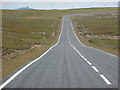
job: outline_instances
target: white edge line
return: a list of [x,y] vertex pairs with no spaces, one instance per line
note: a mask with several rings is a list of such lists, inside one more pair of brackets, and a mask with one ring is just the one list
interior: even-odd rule
[[70,18],[71,25],[73,30],[72,30],[74,34],[79,42],[81,44],[86,47],[95,49],[96,50],[100,51],[112,56],[117,57],[117,56],[104,51],[93,47],[87,46],[80,42],[79,38],[77,36],[74,31],[74,29]]
[[98,73],[100,71],[94,66],[91,67]]
[[42,55],[36,59],[29,63],[17,72],[6,81],[0,86],[0,90],[3,88],[9,83],[17,76],[31,65],[35,62],[42,58],[45,54],[49,52],[54,46],[53,46],[50,48],[44,53]]
[[101,78],[105,81],[107,85],[111,85],[111,82],[102,74],[100,74]]
[[49,48],[47,51],[42,54],[42,55],[31,62],[29,63],[17,72],[13,75],[6,81],[2,84],[0,86],[0,90],[6,86],[8,84],[16,77],[22,72],[35,62],[39,60],[40,59],[50,51],[53,47],[57,46],[60,40],[63,29],[63,25],[64,17],[62,19],[62,27],[61,32],[58,39],[57,43]]

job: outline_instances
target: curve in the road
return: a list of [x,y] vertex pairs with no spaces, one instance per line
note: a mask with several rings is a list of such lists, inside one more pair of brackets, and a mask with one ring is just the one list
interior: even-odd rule
[[93,48],[87,47],[80,42],[75,33],[73,29],[72,23],[70,19],[71,15],[67,15],[63,17],[62,25],[62,29],[57,43],[46,51],[45,53],[25,66],[12,76],[5,82],[0,86],[0,89],[4,88],[117,88],[118,86],[118,58]]

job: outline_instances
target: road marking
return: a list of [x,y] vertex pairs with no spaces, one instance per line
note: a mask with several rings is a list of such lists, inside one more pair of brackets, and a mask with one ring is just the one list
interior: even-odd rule
[[57,43],[54,45],[57,46],[60,41],[61,36],[63,31],[63,28],[64,16],[62,22],[62,27],[61,32],[58,39]]
[[98,73],[100,71],[94,66],[91,67]]
[[45,55],[52,49],[56,46],[57,46],[59,42],[63,31],[63,28],[64,16],[62,22],[62,27],[61,32],[58,39],[57,43],[49,48],[47,51],[42,54],[42,55],[31,62],[29,63],[21,69],[18,71],[7,80],[2,84],[0,86],[0,90],[6,86],[8,84],[21,73],[31,65],[37,61],[39,60]]
[[111,85],[111,82],[102,74],[100,74],[101,78],[107,83],[105,84]]
[[89,61],[85,58],[84,59],[85,61]]
[[[67,34],[70,45],[79,55],[79,56],[85,60],[93,69],[96,73],[97,72],[100,77],[105,81],[107,85],[111,85],[112,83],[102,74],[100,74],[99,70],[94,66],[93,66],[91,62],[86,59],[75,47],[71,44],[68,32],[68,31],[67,29]],[[70,20],[72,28],[72,30],[78,40],[81,44],[82,44],[79,40],[74,31],[73,30],[74,30],[72,24],[71,20]],[[84,44],[84,46],[85,46],[85,45]]]
[[88,46],[85,45],[81,42],[80,41],[76,34],[75,33],[72,23],[71,19],[70,21],[72,28],[72,30],[75,36],[79,42],[81,44],[86,47],[94,49],[98,51],[104,52],[105,53],[111,56],[117,57],[117,56],[104,51],[99,49]]
[[26,69],[31,65],[40,59],[54,47],[53,45],[52,47],[47,50],[46,52],[36,59],[25,66],[17,72],[6,81],[0,86],[0,90],[3,88],[9,83],[22,72]]
[[91,66],[93,64],[89,61],[86,62]]

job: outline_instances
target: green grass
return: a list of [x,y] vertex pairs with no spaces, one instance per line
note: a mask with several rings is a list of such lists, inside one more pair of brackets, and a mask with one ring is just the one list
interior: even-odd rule
[[[64,10],[3,10],[2,13],[2,24],[3,30],[2,28],[3,34],[3,42],[2,46],[3,54],[4,55],[8,53],[10,53],[15,49],[28,49],[31,45],[38,44],[47,45],[51,44],[51,40],[53,40],[58,33],[58,29],[60,29],[60,21],[63,15],[78,13],[94,12],[109,11],[113,10],[117,10],[117,8],[100,8],[96,9],[91,8],[93,9],[82,9]],[[52,36],[54,32],[55,36],[53,38]],[[44,35],[42,34],[45,33]]]
[[40,56],[40,54],[41,54],[47,50],[51,45],[46,45],[48,46],[43,46],[36,48],[32,49],[21,54],[16,54],[18,55],[10,60],[3,60],[2,62],[3,66],[2,64],[2,71],[3,69],[2,73],[2,77],[4,78],[8,75],[13,72],[20,67],[29,62]]
[[[101,13],[97,14],[94,14],[90,16],[89,15],[85,16],[73,16],[72,18],[75,29],[78,36],[81,35],[84,40],[84,42],[80,37],[80,39],[84,44],[95,47],[96,48],[98,48],[113,54],[118,55],[118,47],[119,49],[118,43],[118,39],[113,39],[112,40],[113,36],[118,36],[118,22],[117,13]],[[111,39],[110,39],[107,37],[111,37]],[[98,38],[100,37],[102,36],[102,38]],[[89,35],[89,37],[86,36]],[[117,11],[116,9],[115,11]],[[113,14],[115,15],[112,15]],[[98,37],[95,37],[96,36]]]
[[[75,16],[75,20],[73,21],[77,22],[77,25],[84,25],[85,28],[89,30],[88,31],[87,34],[91,34],[91,32],[96,35],[118,35],[118,21],[117,17],[103,18],[99,18],[95,16]],[[81,28],[82,30],[82,27]]]
[[[60,32],[61,18],[56,16],[54,17],[50,15],[51,12],[47,11],[28,10],[3,10],[2,15],[3,13],[2,22],[2,46],[3,64],[3,77],[5,77],[18,68],[28,62],[34,59],[39,56],[51,46],[57,42],[57,39]],[[42,45],[39,47],[37,47],[33,49],[30,48],[36,45]],[[12,67],[11,64],[11,63],[13,63]],[[53,35],[54,33],[54,37]],[[17,53],[16,51],[17,49]],[[22,50],[22,54],[21,52]],[[49,13],[49,16],[48,14]]]
[[[64,10],[2,10],[2,46],[3,64],[3,77],[5,77],[23,65],[39,56],[43,53],[51,46],[56,43],[61,29],[61,22],[62,18],[64,15],[80,13],[97,12],[110,11],[117,10],[117,8],[97,8],[99,9],[94,8],[90,9],[82,9]],[[32,45],[33,47],[35,45],[40,45],[42,46],[31,49]],[[18,53],[20,49],[24,53]],[[18,52],[14,52],[17,50],[18,50]]]
[[[52,40],[53,40],[55,36],[53,38],[52,34],[55,33],[55,35],[57,35],[59,30],[58,24],[59,25],[60,23],[60,19],[62,18],[52,18],[51,16],[47,17],[48,16],[39,16],[39,14],[41,15],[42,13],[42,12],[40,13],[40,11],[35,14],[38,16],[35,16],[31,13],[36,11],[4,11],[6,12],[3,11],[3,52],[7,52],[5,50],[12,52],[11,51],[11,50],[16,49],[28,49],[29,47],[30,46],[37,43],[38,44],[46,45],[50,45]],[[20,14],[22,16],[19,16],[19,14],[20,12],[23,14]],[[14,12],[16,12],[15,16],[14,13]],[[5,54],[7,53],[2,53]],[[12,13],[13,15],[11,15]],[[8,15],[10,16],[7,16]],[[14,19],[13,17],[14,16]]]

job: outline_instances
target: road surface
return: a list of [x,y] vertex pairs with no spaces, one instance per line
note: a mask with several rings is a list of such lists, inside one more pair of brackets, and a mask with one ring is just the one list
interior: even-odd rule
[[118,58],[100,50],[88,47],[79,42],[73,30],[73,28],[69,15],[65,15],[67,16],[64,16],[62,24],[62,29],[61,33],[60,38],[57,44],[50,49],[49,50],[47,53],[38,60],[32,64],[24,70],[19,74],[13,78],[12,78],[10,82],[4,85],[4,88],[117,88],[118,86]]

